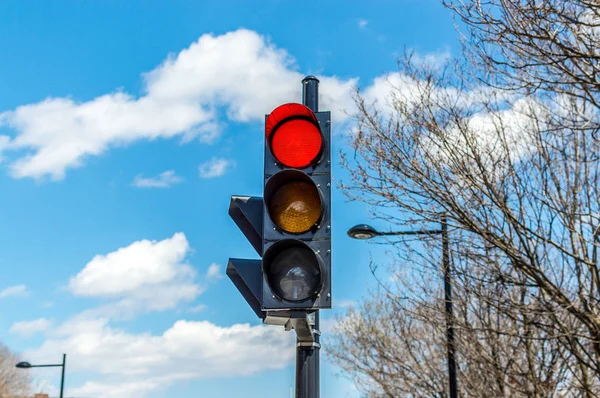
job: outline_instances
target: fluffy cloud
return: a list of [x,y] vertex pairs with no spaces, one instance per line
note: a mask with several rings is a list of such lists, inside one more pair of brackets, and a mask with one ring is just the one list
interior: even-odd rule
[[212,118],[211,114],[199,106],[189,103],[162,103],[148,96],[137,99],[126,93],[119,92],[104,95],[88,102],[78,103],[71,99],[63,98],[49,98],[39,103],[21,106],[14,110],[0,115],[0,126],[4,124],[20,133],[5,146],[5,150],[25,150],[31,152],[11,163],[11,172],[14,178],[29,177],[38,178],[48,174],[54,179],[63,179],[66,168],[81,166],[85,157],[100,154],[112,146],[125,144],[141,139],[169,138],[186,132],[190,135],[206,137],[208,133],[201,127],[207,127]]
[[157,177],[151,178],[145,178],[141,175],[139,175],[134,178],[133,185],[140,188],[166,188],[183,181],[183,178],[177,176],[173,170],[169,170],[159,174]]
[[102,309],[120,312],[129,312],[141,309],[148,310],[162,310],[175,307],[178,303],[192,301],[204,290],[194,282],[197,273],[184,261],[190,249],[187,239],[183,233],[176,233],[170,238],[160,241],[140,240],[106,255],[97,255],[75,276],[70,279],[68,286],[71,292],[76,296],[99,297],[119,300]]
[[13,286],[0,290],[0,299],[1,299],[12,296],[20,297],[24,297],[28,295],[29,293],[26,286],[24,285],[15,285],[17,286]]
[[83,316],[71,319],[56,330],[54,335],[39,348],[28,351],[24,355],[42,361],[50,361],[63,352],[69,352],[69,367],[72,371],[98,373],[98,378],[68,391],[68,395],[118,398],[141,397],[150,391],[166,387],[177,380],[202,378],[226,375],[232,377],[252,374],[269,369],[278,369],[290,365],[295,357],[294,333],[273,326],[239,324],[228,327],[221,327],[206,321],[178,321],[162,333],[157,335],[148,333],[132,334],[111,327],[106,319],[91,319]]
[[[13,130],[15,135],[10,141],[4,136],[0,138],[0,151],[15,153],[17,157],[8,165],[14,178],[49,176],[54,179],[63,179],[67,169],[84,165],[86,157],[99,155],[112,147],[126,145],[141,140],[180,137],[184,140],[199,139],[205,142],[214,141],[219,135],[219,112],[224,111],[229,119],[241,122],[260,121],[262,117],[280,103],[300,100],[302,74],[296,71],[295,62],[285,50],[279,49],[254,31],[241,29],[219,36],[205,34],[194,43],[174,56],[170,56],[158,67],[144,75],[144,94],[138,97],[119,91],[106,94],[85,102],[79,102],[69,98],[49,98],[37,103],[20,106],[13,110],[0,113],[0,125]],[[344,80],[333,77],[321,77],[323,92],[328,94],[321,98],[322,105],[336,111],[352,104],[349,93],[356,80]],[[334,118],[341,121],[345,116],[340,112],[334,112]]]
[[53,322],[44,318],[39,318],[39,319],[28,321],[22,321],[14,323],[11,327],[10,330],[11,333],[20,334],[20,335],[29,336],[38,332],[43,332],[49,329]]
[[205,179],[217,177],[224,175],[230,168],[234,166],[234,161],[229,160],[221,158],[212,158],[212,159],[198,166],[200,177]]

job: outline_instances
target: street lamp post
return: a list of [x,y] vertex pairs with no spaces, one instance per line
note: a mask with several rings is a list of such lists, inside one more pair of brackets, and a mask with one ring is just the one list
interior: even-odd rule
[[449,253],[449,246],[446,215],[442,215],[441,220],[441,229],[425,230],[402,231],[380,232],[368,225],[364,224],[357,225],[349,229],[347,233],[351,238],[358,239],[370,239],[377,236],[397,236],[420,235],[441,235],[442,243],[442,267],[444,278],[444,292],[447,335],[447,355],[450,398],[458,398],[455,347],[453,308],[452,293],[451,275]]
[[36,367],[62,367],[61,383],[60,392],[60,398],[63,398],[64,385],[65,371],[66,358],[66,354],[63,354],[63,359],[62,364],[58,364],[38,365],[33,365],[28,362],[19,362],[16,366],[17,368],[26,369]]

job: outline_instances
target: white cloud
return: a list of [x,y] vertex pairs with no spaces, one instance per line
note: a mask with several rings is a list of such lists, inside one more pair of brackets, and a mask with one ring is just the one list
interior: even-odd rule
[[160,241],[140,240],[106,255],[97,255],[75,276],[70,279],[68,287],[75,296],[99,297],[120,300],[100,309],[101,313],[130,313],[140,309],[149,310],[161,310],[173,308],[180,302],[190,302],[204,290],[194,282],[197,273],[184,261],[190,249],[187,239],[183,233],[176,233],[170,238]]
[[38,332],[43,332],[49,329],[52,324],[52,321],[45,318],[39,318],[39,319],[28,321],[22,321],[14,323],[10,328],[10,332],[13,333],[28,336],[32,335]]
[[415,89],[417,88],[417,83],[408,76],[396,72],[380,76],[374,79],[372,84],[366,88],[363,92],[366,101],[371,102],[377,101],[379,105],[388,113],[393,113],[394,109],[393,105],[395,96],[407,97],[409,100],[418,101],[418,94]]
[[418,53],[414,53],[411,59],[412,62],[417,65],[425,65],[434,68],[440,68],[451,59],[451,55],[450,51],[446,49],[447,50],[430,53],[424,54]]
[[214,280],[219,279],[223,277],[223,275],[221,272],[221,268],[220,264],[212,263],[209,267],[206,273],[206,279],[210,280]]
[[233,161],[221,158],[212,158],[212,159],[198,166],[200,178],[211,178],[218,177],[223,175],[235,164]]
[[418,81],[407,75],[397,72],[377,76],[371,84],[362,91],[362,95],[368,104],[376,102],[385,115],[400,116],[394,107],[399,100],[409,107],[419,105],[424,101],[423,95],[425,91],[432,96],[424,100],[443,103],[451,102],[466,109],[486,101],[491,102],[514,101],[518,98],[514,95],[486,87],[476,87],[467,92],[453,87],[435,88],[428,92],[428,83],[424,81]]
[[292,363],[295,356],[294,333],[273,326],[238,324],[227,327],[218,326],[206,321],[178,321],[161,334],[142,333],[132,334],[110,327],[106,320],[75,317],[64,324],[46,341],[39,348],[27,351],[24,355],[42,362],[54,359],[63,352],[69,352],[69,369],[78,372],[91,372],[98,375],[81,386],[68,389],[67,396],[88,396],[118,398],[141,397],[152,391],[166,388],[175,381],[222,376],[232,377],[248,375],[271,369],[280,369]]
[[13,296],[16,297],[25,297],[29,295],[28,288],[24,285],[15,285],[17,286],[12,286],[4,289],[0,291],[0,299]]
[[140,188],[166,188],[183,181],[183,178],[177,176],[173,170],[169,170],[159,174],[157,177],[151,178],[145,178],[141,175],[139,175],[134,178],[133,185]]
[[30,177],[39,178],[49,174],[53,179],[63,179],[67,168],[81,166],[86,156],[101,154],[112,146],[127,144],[142,139],[168,138],[186,133],[196,136],[202,136],[204,131],[198,129],[211,122],[211,113],[191,103],[179,102],[163,103],[147,95],[137,99],[127,93],[117,92],[98,97],[88,102],[78,103],[71,99],[63,98],[49,98],[39,103],[21,106],[13,111],[4,114],[5,124],[20,133],[5,146],[9,150],[25,150],[30,153],[19,158],[10,165],[12,174],[14,178]]
[[[447,138],[444,145],[439,145],[434,137],[424,137],[423,146],[435,162],[453,162],[451,153],[477,151],[477,162],[473,161],[473,155],[464,155],[461,167],[471,167],[471,174],[475,176],[481,175],[480,167],[489,171],[480,178],[503,180],[513,164],[535,152],[537,147],[534,143],[538,132],[545,129],[543,122],[549,118],[548,114],[549,110],[532,98],[522,98],[514,100],[507,109],[484,111],[474,114],[463,121],[460,126],[453,124],[448,130]],[[458,180],[448,186],[451,191],[464,193],[465,188],[464,183]],[[476,145],[467,145],[468,141]]]
[[[180,136],[183,140],[199,139],[206,142],[214,141],[219,135],[219,114],[223,110],[229,119],[240,122],[259,121],[279,103],[300,100],[302,74],[297,71],[294,59],[284,50],[278,48],[254,31],[241,29],[218,36],[205,34],[187,48],[169,57],[158,67],[144,75],[144,92],[140,97],[120,91],[105,94],[84,102],[68,98],[48,98],[40,102],[21,106],[0,114],[0,125],[13,130],[13,137],[8,143],[5,137],[0,140],[2,151],[16,156],[9,165],[13,178],[29,177],[63,179],[67,169],[82,166],[88,156],[96,156],[116,146],[123,146],[141,140],[167,139]],[[321,100],[323,106],[336,111],[350,102],[349,92],[357,79],[344,80],[334,77],[323,77],[324,86],[332,88],[329,97]],[[334,120],[345,120],[345,114],[334,112]]]

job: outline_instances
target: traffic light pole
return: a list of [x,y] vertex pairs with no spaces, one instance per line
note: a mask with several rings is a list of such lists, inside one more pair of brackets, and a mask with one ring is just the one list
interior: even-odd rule
[[[315,317],[312,327],[315,341],[308,346],[297,340],[296,359],[296,398],[320,398],[320,358],[319,360],[320,345],[319,310],[310,315]],[[303,81],[302,103],[314,112],[318,112],[318,88],[319,80],[313,76],[307,76]]]
[[315,325],[313,325],[314,342],[309,344],[297,341],[296,364],[296,398],[319,398],[320,394],[320,360],[319,356],[320,346],[320,331],[318,330],[319,318],[319,311],[313,312]]

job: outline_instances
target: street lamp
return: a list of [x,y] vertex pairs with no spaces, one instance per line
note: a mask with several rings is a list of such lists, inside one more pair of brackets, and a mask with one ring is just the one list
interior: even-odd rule
[[347,233],[351,238],[364,240],[379,236],[396,236],[419,235],[441,235],[442,243],[442,266],[444,278],[446,323],[447,329],[447,351],[449,382],[450,398],[458,398],[455,349],[453,310],[451,277],[450,270],[449,248],[446,217],[442,214],[441,221],[441,229],[399,231],[381,232],[369,225],[365,224],[358,224],[348,230]]
[[17,368],[26,369],[32,368],[35,367],[62,367],[61,385],[60,392],[60,398],[63,398],[64,380],[65,376],[65,372],[66,354],[63,354],[63,359],[62,364],[58,364],[38,365],[33,365],[28,362],[19,362],[16,366]]

